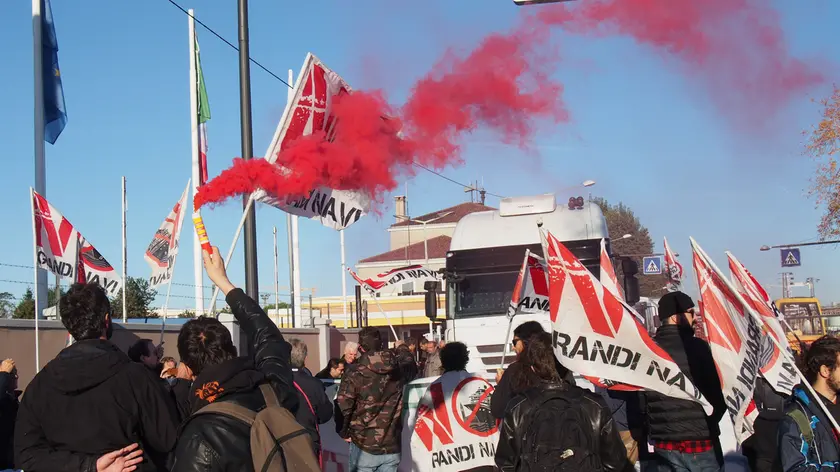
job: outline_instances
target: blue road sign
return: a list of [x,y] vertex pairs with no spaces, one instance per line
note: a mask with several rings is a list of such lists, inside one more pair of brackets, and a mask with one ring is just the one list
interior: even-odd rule
[[643,257],[643,275],[658,275],[662,273],[662,258],[658,256]]
[[781,249],[780,253],[781,255],[781,267],[794,267],[801,266],[800,249],[798,248],[789,248],[785,249]]

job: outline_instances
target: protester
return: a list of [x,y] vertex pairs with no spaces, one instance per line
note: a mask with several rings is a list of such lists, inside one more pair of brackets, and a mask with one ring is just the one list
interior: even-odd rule
[[98,459],[105,454],[115,461],[124,459],[123,453],[107,454],[113,451],[125,451],[138,441],[141,447],[124,453],[133,454],[142,449],[142,464],[138,464],[138,471],[151,471],[165,469],[165,455],[175,446],[177,427],[174,414],[156,377],[145,367],[132,361],[109,340],[113,329],[110,304],[106,292],[97,284],[73,284],[60,300],[59,311],[62,323],[76,342],[63,350],[38,373],[28,386],[19,408],[14,438],[15,466],[28,472],[52,472],[62,470],[93,470]]
[[753,397],[759,414],[754,423],[754,433],[742,443],[742,453],[747,459],[752,472],[778,472],[782,470],[778,450],[778,431],[780,421],[784,415],[784,407],[786,396],[779,395],[763,377],[759,376],[756,380],[756,385]]
[[406,342],[406,344],[410,352],[415,358],[416,361],[417,351],[417,340],[414,338],[409,338]]
[[15,424],[19,403],[18,399],[20,392],[17,388],[18,375],[14,359],[3,359],[0,365],[0,470],[12,469],[14,464],[13,455],[13,443]]
[[[785,414],[780,421],[778,443],[782,468],[786,472],[814,471],[823,472],[837,470],[840,462],[840,448],[831,421],[806,386],[800,385],[793,389],[793,393],[786,405]],[[828,335],[820,338],[813,342],[805,354],[804,363],[806,378],[821,401],[828,409],[834,419],[838,421],[837,406],[837,397],[840,387],[840,339]]]
[[713,416],[707,416],[702,406],[696,402],[674,398],[652,391],[644,393],[645,407],[649,437],[654,443],[654,458],[659,471],[693,471],[718,470],[724,465],[719,442],[720,429],[718,425],[726,410],[720,382],[710,348],[707,342],[694,336],[695,305],[689,296],[681,292],[666,293],[660,300],[658,307],[661,324],[653,338],[657,345],[670,355],[680,369],[713,407]]
[[[506,370],[497,369],[496,379],[497,385],[491,398],[491,409],[493,416],[500,420],[504,418],[505,414],[505,408],[512,397],[519,393],[513,389],[510,382],[512,374],[516,373],[521,367],[517,360],[510,364]],[[528,321],[518,326],[514,330],[513,336],[511,344],[518,358],[524,351],[527,345],[528,340],[537,334],[545,333],[544,329],[539,322],[533,321]],[[564,367],[555,359],[555,367],[561,379],[573,386],[575,383],[572,373]]]
[[426,360],[424,366],[423,377],[438,377],[441,373],[441,364],[438,345],[431,336],[429,333],[425,335],[427,342],[425,346],[427,354]]
[[416,366],[407,347],[400,341],[394,350],[382,350],[381,334],[377,328],[365,327],[359,333],[360,355],[357,368],[351,370],[346,373],[339,388],[336,401],[342,413],[343,419],[340,434],[350,445],[349,472],[365,471],[385,472],[396,471],[400,460],[403,399],[404,386],[416,376]]
[[298,396],[299,404],[296,415],[297,422],[309,431],[313,444],[313,452],[320,457],[321,445],[318,425],[328,422],[333,417],[333,403],[327,396],[322,382],[311,375],[308,371],[303,369],[308,352],[307,345],[299,339],[294,338],[289,341],[291,347],[290,362]]
[[160,375],[162,367],[160,358],[163,356],[163,345],[155,346],[154,342],[150,339],[140,339],[131,346],[128,351],[129,358],[134,362],[139,362],[155,373],[155,375]]
[[[182,328],[178,337],[178,351],[181,359],[195,376],[190,403],[191,417],[184,423],[176,448],[172,472],[254,470],[251,448],[251,432],[248,424],[231,416],[213,412],[202,413],[200,409],[221,405],[253,412],[265,409],[270,402],[264,396],[260,386],[267,385],[282,406],[295,413],[298,403],[289,362],[291,346],[285,341],[278,328],[268,317],[258,303],[232,284],[228,278],[218,248],[213,247],[213,253],[203,252],[205,269],[211,281],[223,292],[235,318],[251,343],[248,350],[249,356],[238,357],[229,332],[216,318],[201,317],[188,321]],[[306,434],[307,454],[311,454],[311,442]],[[292,452],[300,453],[306,451],[289,451],[283,448],[284,456]]]
[[523,392],[511,400],[500,429],[500,437],[495,458],[496,465],[503,471],[559,470],[580,471],[630,471],[632,466],[626,457],[626,449],[614,425],[609,409],[600,396],[562,381],[556,369],[551,339],[549,333],[539,333],[529,339],[519,361],[522,368],[507,374],[515,390]]
[[465,344],[458,342],[452,342],[443,347],[440,351],[440,359],[443,373],[463,371],[466,371],[466,367],[469,362],[469,352]]
[[344,354],[341,359],[347,364],[353,364],[358,356],[358,352],[359,344],[352,341],[346,343],[344,350]]
[[327,366],[316,374],[314,378],[325,379],[340,379],[344,373],[345,367],[345,362],[338,358],[331,358],[328,362]]

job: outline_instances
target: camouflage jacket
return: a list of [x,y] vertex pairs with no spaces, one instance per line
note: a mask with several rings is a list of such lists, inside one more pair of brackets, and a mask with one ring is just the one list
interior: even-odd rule
[[372,354],[363,354],[357,361],[358,366],[344,375],[337,394],[336,401],[344,419],[340,435],[344,438],[349,438],[357,447],[371,454],[389,454],[399,452],[402,426],[403,393],[405,385],[416,376],[417,368],[409,350],[404,346],[400,346],[397,350],[376,352]]

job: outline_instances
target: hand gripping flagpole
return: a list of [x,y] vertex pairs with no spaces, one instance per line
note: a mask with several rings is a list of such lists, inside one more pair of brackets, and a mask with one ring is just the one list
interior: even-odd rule
[[[768,336],[770,338],[786,361],[790,363],[796,371],[802,382],[814,398],[828,419],[835,431],[840,435],[840,426],[829,411],[820,397],[805,377],[793,359],[785,348],[775,336]],[[721,275],[723,274],[714,262],[697,243],[692,236],[690,239],[692,247],[717,273],[728,288],[735,296],[744,309],[748,311],[750,315],[759,326],[763,326],[764,322],[756,312],[750,306],[728,278]]]

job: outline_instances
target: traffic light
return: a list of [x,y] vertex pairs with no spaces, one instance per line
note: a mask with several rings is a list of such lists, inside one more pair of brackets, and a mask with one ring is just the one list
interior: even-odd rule
[[438,299],[437,294],[441,286],[440,282],[434,281],[426,281],[423,288],[426,290],[425,297],[425,314],[430,320],[434,320],[437,318],[438,306]]
[[638,273],[638,263],[630,258],[625,257],[621,258],[623,278],[623,284],[625,300],[629,305],[635,305],[640,299],[640,293],[639,282],[636,276]]

